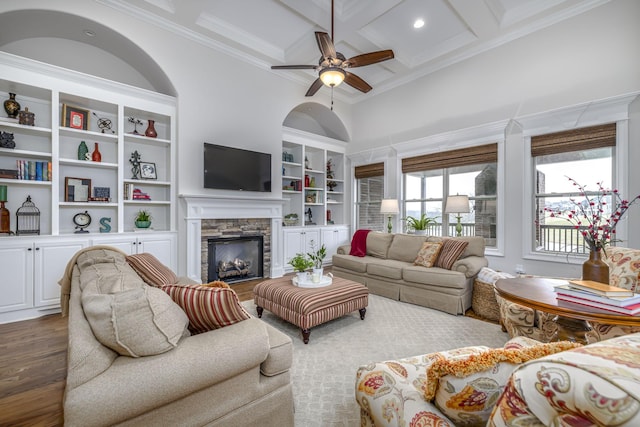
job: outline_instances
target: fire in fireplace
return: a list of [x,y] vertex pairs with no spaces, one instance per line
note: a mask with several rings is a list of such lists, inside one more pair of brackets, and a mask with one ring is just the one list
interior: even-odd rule
[[246,236],[215,238],[208,238],[208,282],[219,280],[231,283],[254,279],[263,277],[263,236],[259,235],[255,236]]

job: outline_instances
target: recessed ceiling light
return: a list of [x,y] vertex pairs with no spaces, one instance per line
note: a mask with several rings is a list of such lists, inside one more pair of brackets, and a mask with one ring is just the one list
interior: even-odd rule
[[425,24],[425,21],[421,18],[419,18],[414,21],[413,27],[416,29],[422,28]]
[[86,30],[86,29],[82,31],[86,36],[91,37],[95,37],[96,35],[96,33],[95,32],[91,30]]

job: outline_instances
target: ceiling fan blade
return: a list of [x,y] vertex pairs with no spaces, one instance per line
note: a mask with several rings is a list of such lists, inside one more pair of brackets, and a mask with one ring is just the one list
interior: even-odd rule
[[324,59],[333,58],[331,59],[336,59],[337,55],[333,42],[328,34],[324,32],[315,32],[317,43],[320,50]]
[[349,72],[345,71],[346,75],[344,82],[345,83],[365,93],[369,92],[373,88],[361,78],[356,75]]
[[305,96],[309,97],[314,95],[323,85],[322,81],[318,77],[312,84],[309,88]]
[[394,58],[394,54],[392,50],[383,50],[381,51],[372,52],[355,56],[346,60],[346,66],[351,68],[364,66],[388,60]]
[[279,65],[275,66],[271,66],[271,69],[316,69],[319,67],[316,65]]

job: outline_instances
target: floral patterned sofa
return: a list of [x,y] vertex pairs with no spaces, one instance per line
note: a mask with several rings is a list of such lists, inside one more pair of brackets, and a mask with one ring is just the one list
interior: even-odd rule
[[483,346],[469,347],[361,366],[356,373],[355,396],[361,411],[361,426],[395,426],[418,427],[479,426],[514,427],[615,425],[620,427],[640,425],[640,333],[619,337],[584,346],[574,343],[539,343],[523,336],[511,340],[501,349],[489,349]]
[[[506,301],[496,294],[496,299],[500,309],[500,321],[504,329],[511,337],[524,336],[532,338],[542,342],[548,342],[555,339],[557,333],[556,316]],[[636,249],[617,247],[610,247],[605,250],[607,256],[604,260],[609,266],[609,281],[611,285],[620,287],[640,293],[640,249]],[[596,322],[590,322],[591,330],[586,332],[585,337],[588,343],[595,342],[631,333],[640,332],[640,328],[635,327],[604,324]]]

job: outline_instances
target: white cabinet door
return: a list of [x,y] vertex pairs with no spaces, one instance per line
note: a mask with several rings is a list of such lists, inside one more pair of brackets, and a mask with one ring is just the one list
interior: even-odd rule
[[308,253],[312,251],[312,246],[315,245],[317,251],[321,244],[321,236],[319,228],[310,228],[312,229],[307,228],[302,232],[303,236],[303,246],[301,250],[302,253]]
[[137,238],[137,253],[150,253],[156,257],[160,262],[175,272],[177,271],[177,260],[176,239],[174,234],[151,233]]
[[330,263],[332,255],[336,253],[339,246],[349,243],[349,231],[348,227],[344,226],[337,226],[335,227],[327,227],[322,229],[322,244],[324,244],[326,248],[327,255],[325,259],[325,263]]
[[0,312],[17,310],[29,308],[33,306],[33,243],[26,243],[24,244],[17,244],[0,248],[0,271],[2,271],[2,280],[0,280]]
[[62,277],[68,262],[77,252],[88,245],[87,240],[62,241],[56,240],[49,242],[36,242],[34,249],[35,268],[34,271],[34,290],[35,306],[37,307],[54,305],[58,306],[60,302],[60,287],[58,282]]
[[291,266],[288,264],[291,258],[292,258],[298,253],[302,252],[303,243],[303,231],[299,229],[285,229],[284,232],[284,264],[286,269],[291,270]]
[[288,264],[290,259],[294,257],[296,254],[301,253],[305,254],[311,251],[311,241],[314,241],[316,245],[320,245],[320,228],[315,228],[306,227],[303,229],[300,228],[296,229],[284,229],[284,263],[286,271],[292,271],[292,267]]
[[92,246],[101,245],[105,245],[114,247],[121,250],[125,253],[129,255],[135,254],[137,249],[137,241],[135,236],[125,235],[119,235],[115,236],[108,236],[93,238],[91,242]]
[[162,263],[175,272],[177,269],[177,260],[176,237],[175,233],[148,232],[150,233],[145,233],[110,236],[99,237],[92,239],[92,245],[107,245],[115,247],[121,250],[129,255],[147,252],[152,254]]

